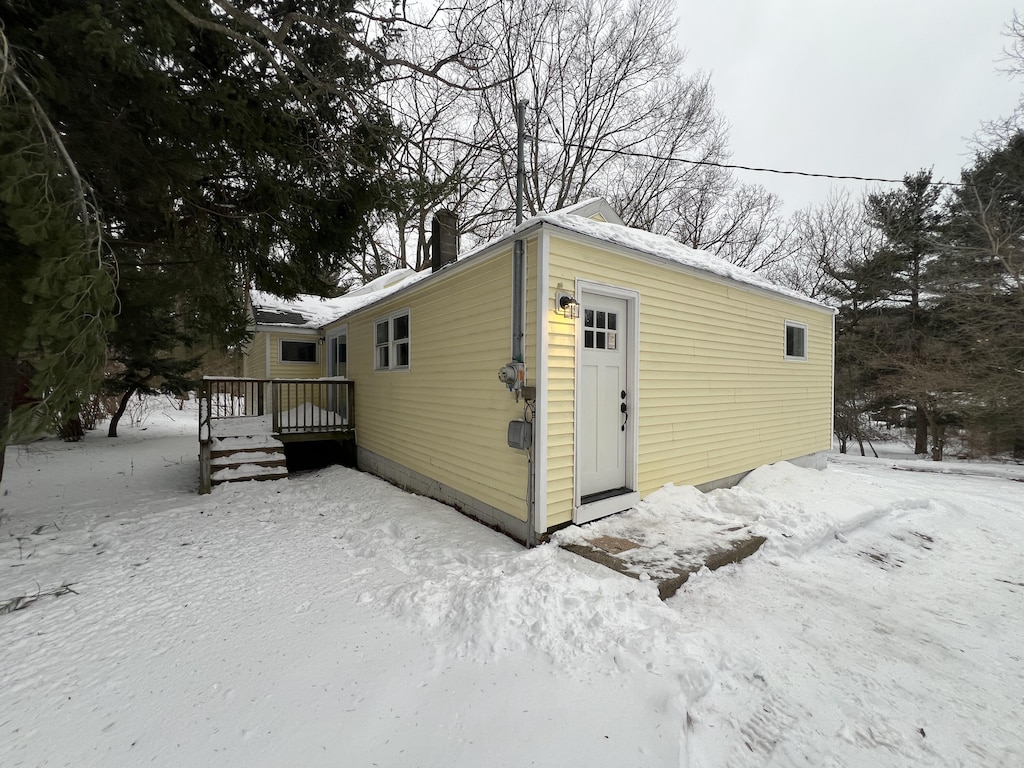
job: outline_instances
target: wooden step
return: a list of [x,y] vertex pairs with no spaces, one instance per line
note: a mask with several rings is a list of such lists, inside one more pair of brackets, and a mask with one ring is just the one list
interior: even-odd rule
[[251,480],[269,480],[286,478],[288,474],[283,444],[268,434],[260,435],[236,435],[216,438],[212,441],[210,455],[211,487],[228,482],[243,482]]
[[232,429],[227,434],[217,429],[209,445],[209,488],[226,483],[283,479],[288,477],[283,443],[269,434],[269,423],[264,424],[261,419],[239,419],[233,420]]
[[283,450],[284,444],[269,434],[256,434],[252,435],[241,435],[226,437],[214,437],[211,442],[211,454],[226,451],[234,452],[245,451],[266,451],[278,449]]
[[269,458],[248,459],[238,454],[234,454],[229,456],[219,457],[211,462],[211,471],[216,472],[223,469],[236,469],[243,466],[255,466],[277,468],[286,468],[286,460],[284,456]]
[[241,463],[233,466],[214,468],[211,474],[211,485],[215,486],[227,482],[243,482],[251,480],[270,480],[288,478],[288,469],[282,465],[265,465],[254,463]]

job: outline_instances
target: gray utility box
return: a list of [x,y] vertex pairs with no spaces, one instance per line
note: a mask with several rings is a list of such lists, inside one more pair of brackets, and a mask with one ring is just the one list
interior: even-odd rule
[[529,450],[532,445],[532,423],[524,420],[513,420],[508,423],[507,442],[509,447],[522,450]]

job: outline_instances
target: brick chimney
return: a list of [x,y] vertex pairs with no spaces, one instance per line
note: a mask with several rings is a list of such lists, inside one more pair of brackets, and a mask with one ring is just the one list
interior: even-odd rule
[[439,209],[434,214],[432,221],[432,228],[430,246],[432,271],[437,272],[445,266],[456,261],[458,254],[458,216],[453,212],[446,209]]

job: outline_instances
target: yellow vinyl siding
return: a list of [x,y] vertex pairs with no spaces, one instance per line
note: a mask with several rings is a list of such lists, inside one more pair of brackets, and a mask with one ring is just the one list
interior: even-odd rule
[[[357,445],[520,519],[526,520],[527,453],[507,447],[507,422],[523,416],[523,401],[517,402],[497,379],[498,370],[510,360],[511,346],[511,244],[504,252],[438,276],[395,297],[347,316],[349,377],[355,382]],[[410,366],[408,370],[374,371],[374,324],[377,319],[406,308],[410,315]],[[530,316],[527,306],[527,369],[535,369],[535,321]],[[528,292],[536,293],[536,245],[529,244]]]
[[[764,464],[829,449],[831,443],[832,379],[832,317],[830,311],[763,292],[554,236],[550,240],[550,305],[559,282],[571,290],[577,277],[640,292],[638,419],[638,491],[645,496],[668,482],[698,484],[721,479]],[[570,521],[574,502],[573,475],[575,324],[549,312],[549,425],[548,525]],[[785,320],[807,324],[807,361],[785,360]]]
[[575,333],[574,329],[576,321],[564,318],[555,312],[554,293],[560,288],[574,290],[574,279],[555,278],[562,273],[553,270],[550,277],[548,359],[548,440],[547,523],[549,527],[570,521],[574,504],[574,451]]
[[262,331],[255,331],[244,352],[242,377],[264,379],[267,375],[266,332]]
[[[269,351],[270,357],[270,378],[281,379],[291,379],[318,378],[322,376],[322,364],[325,351],[323,345],[319,344],[319,334],[304,334],[293,331],[273,331],[268,333],[270,337]],[[285,362],[280,359],[281,340],[315,343],[317,351],[317,362],[313,363],[293,362]]]
[[[307,333],[286,330],[265,332],[270,340],[269,348],[270,354],[270,379],[317,379],[323,376],[323,370],[325,349],[323,344],[319,343],[319,335],[315,333]],[[279,411],[289,411],[300,408],[308,401],[318,408],[325,408],[321,390],[311,386],[306,392],[294,387],[288,387],[279,391],[280,402],[275,404]],[[281,359],[281,340],[311,342],[316,345],[316,362],[289,362]]]

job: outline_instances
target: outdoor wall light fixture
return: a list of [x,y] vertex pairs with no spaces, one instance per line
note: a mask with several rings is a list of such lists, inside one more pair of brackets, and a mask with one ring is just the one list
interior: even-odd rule
[[579,317],[579,306],[577,301],[573,294],[566,291],[557,291],[555,296],[556,312],[566,318],[574,319]]

